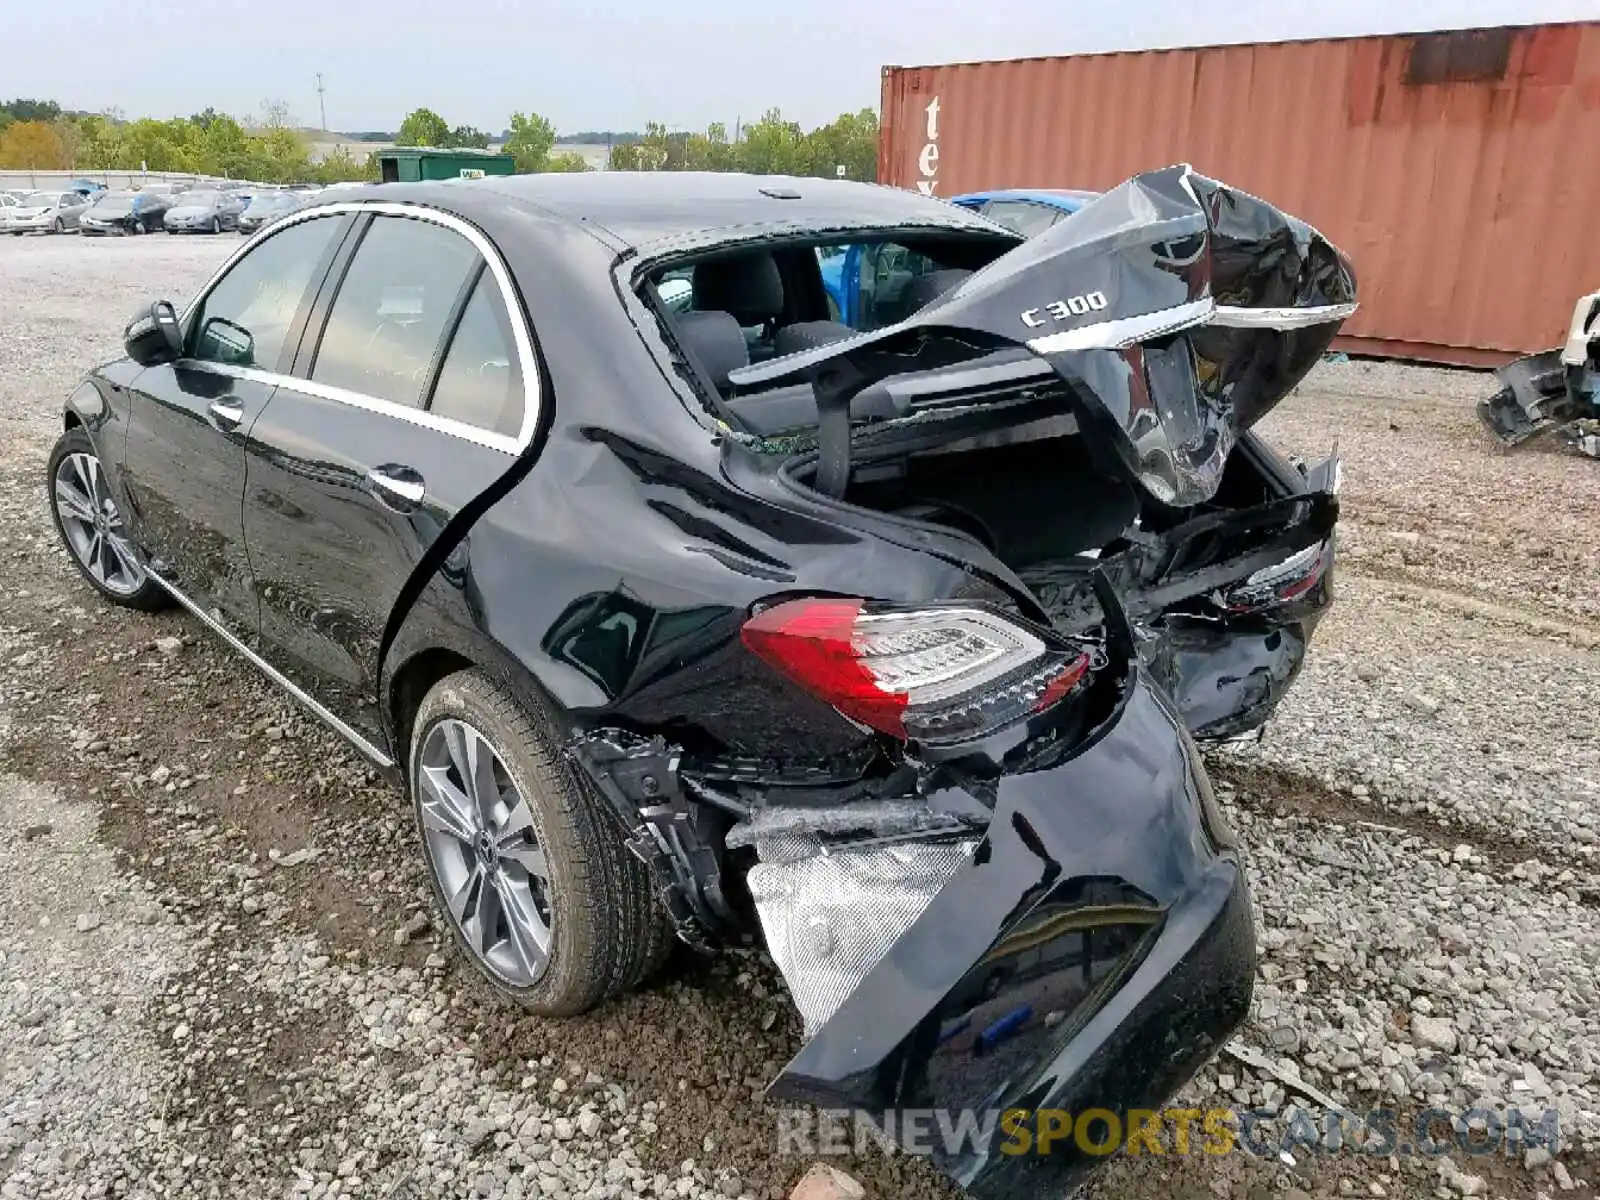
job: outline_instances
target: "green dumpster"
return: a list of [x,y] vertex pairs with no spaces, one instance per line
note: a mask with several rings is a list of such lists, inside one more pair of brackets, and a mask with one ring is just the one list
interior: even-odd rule
[[515,164],[511,155],[470,148],[396,147],[379,152],[380,178],[382,182],[408,182],[514,174]]

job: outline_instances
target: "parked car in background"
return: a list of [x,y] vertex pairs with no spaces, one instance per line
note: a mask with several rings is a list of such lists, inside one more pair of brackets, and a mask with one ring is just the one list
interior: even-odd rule
[[1098,194],[1091,191],[1052,189],[1003,189],[961,195],[952,198],[952,203],[979,213],[1026,237],[1036,236],[1080,209]]
[[241,234],[249,235],[310,202],[317,193],[286,190],[267,190],[257,192],[244,209],[237,222],[237,228]]
[[164,215],[171,203],[170,197],[153,192],[120,190],[105,193],[96,199],[81,216],[80,231],[89,236],[116,234],[140,234],[161,229]]
[[163,222],[166,233],[220,233],[225,229],[237,229],[244,205],[236,190],[226,190],[197,188],[174,197],[171,205],[164,213]]
[[75,179],[68,185],[70,189],[92,200],[100,194],[108,190],[106,185],[92,180],[84,179]]
[[[873,328],[896,319],[899,291],[909,285],[916,271],[891,245],[863,245],[833,247],[820,264],[824,287],[828,294],[834,319],[857,328]],[[1025,237],[1036,236],[1078,210],[1098,193],[1074,190],[1010,189],[960,195],[950,201],[959,207],[979,213]]]
[[22,198],[17,204],[6,209],[5,230],[14,235],[29,233],[64,233],[78,229],[81,214],[85,211],[86,201],[78,192],[39,191]]
[[[106,600],[141,610],[177,602],[408,791],[422,868],[457,949],[502,997],[544,1016],[579,1014],[651,973],[673,934],[707,950],[764,935],[809,1036],[767,1095],[903,1117],[897,1110],[1083,1112],[1160,1108],[1246,1019],[1257,962],[1246,874],[1195,743],[1258,729],[1291,686],[1331,592],[1337,462],[1297,470],[1251,428],[1296,388],[1356,306],[1353,271],[1334,245],[1271,205],[1178,166],[1136,177],[1032,241],[962,208],[917,193],[834,180],[618,171],[376,186],[326,194],[245,244],[188,305],[153,302],[125,329],[125,357],[97,369],[68,397],[44,483],[61,542],[85,580]],[[1080,1140],[1025,1159],[1000,1152],[992,1123],[934,1160],[983,1197],[1063,1197],[1103,1158]],[[819,267],[835,246],[872,246],[915,286],[863,288],[868,331],[831,320]]]

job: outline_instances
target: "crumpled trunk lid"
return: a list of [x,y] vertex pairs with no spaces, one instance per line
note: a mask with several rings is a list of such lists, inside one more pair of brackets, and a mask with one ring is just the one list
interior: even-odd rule
[[[1278,403],[1318,360],[1356,304],[1355,272],[1341,252],[1310,226],[1258,199],[1179,166],[1135,176],[1040,236],[1011,250],[905,321],[884,329],[745,367],[729,375],[740,388],[798,375],[810,377],[819,405],[822,491],[838,496],[848,475],[850,403],[858,394],[902,375],[968,363],[999,350],[1022,347],[1072,387],[1084,432],[1108,442],[1152,496],[1175,507],[1201,503],[1214,495],[1235,439]],[[911,415],[940,397],[900,392],[886,386],[887,416]]]

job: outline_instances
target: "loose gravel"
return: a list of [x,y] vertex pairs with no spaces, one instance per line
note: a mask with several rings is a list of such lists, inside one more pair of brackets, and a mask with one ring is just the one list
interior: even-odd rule
[[[649,988],[576,1021],[543,1022],[491,1000],[457,961],[432,918],[404,803],[349,752],[180,614],[134,615],[101,605],[73,574],[50,529],[40,479],[63,397],[91,363],[117,353],[122,324],[153,297],[187,298],[238,242],[224,238],[0,239],[0,561],[8,581],[0,632],[0,1196],[778,1197],[811,1163],[777,1153],[777,1116],[760,1091],[799,1045],[798,1023],[770,963],[754,952],[707,962],[682,953]],[[1235,1047],[1199,1075],[1186,1100],[1267,1109],[1281,1125],[1325,1098],[1353,1108],[1555,1109],[1566,1146],[1481,1156],[1235,1155],[1118,1159],[1090,1185],[1095,1196],[1475,1195],[1593,1197],[1600,1170],[1600,1036],[1593,1019],[1600,968],[1600,561],[1600,469],[1556,453],[1498,454],[1476,430],[1470,403],[1488,387],[1484,375],[1358,362],[1324,365],[1266,424],[1275,444],[1314,459],[1338,440],[1347,465],[1338,602],[1318,632],[1309,666],[1265,739],[1211,755],[1224,809],[1245,843],[1263,951],[1253,1012]],[[954,1195],[923,1162],[873,1153],[837,1161],[878,1197]]]

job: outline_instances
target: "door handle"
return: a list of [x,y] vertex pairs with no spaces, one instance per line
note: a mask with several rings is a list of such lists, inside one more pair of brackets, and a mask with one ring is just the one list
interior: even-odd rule
[[386,464],[369,470],[365,477],[368,486],[377,499],[395,511],[405,513],[412,511],[421,504],[425,494],[425,483],[422,476],[412,468],[397,464]]
[[242,423],[244,412],[243,405],[224,401],[217,401],[209,404],[208,411],[214,424],[224,432],[232,432]]

